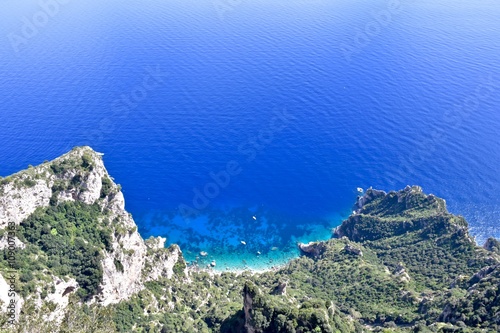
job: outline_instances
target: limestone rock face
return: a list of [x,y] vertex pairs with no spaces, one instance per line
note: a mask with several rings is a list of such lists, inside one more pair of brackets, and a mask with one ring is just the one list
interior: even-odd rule
[[10,285],[9,281],[10,275],[6,272],[2,272],[0,275],[0,303],[2,303],[1,309],[4,311],[7,309],[7,305],[10,304],[10,301],[13,300],[15,301],[15,306],[14,311],[16,320],[18,319],[24,301],[17,292],[14,298],[9,295]]
[[327,247],[325,243],[323,242],[311,242],[307,244],[299,243],[298,246],[301,252],[305,255],[313,258],[317,258],[319,257],[326,251]]
[[279,282],[277,286],[272,290],[271,294],[274,295],[286,295],[286,289],[288,285],[288,281],[282,281],[284,282]]
[[[100,198],[103,178],[107,173],[100,154],[96,153],[89,147],[79,147],[52,161],[17,173],[2,180],[0,184],[0,229],[5,228],[9,222],[20,223],[38,208],[49,206],[51,198],[55,192],[60,201],[71,201],[78,200],[87,204],[93,204]],[[73,185],[77,180],[79,184],[78,188]],[[58,186],[58,190],[54,191],[54,185]],[[92,166],[84,164],[90,162]]]
[[31,187],[25,187],[23,181],[30,178],[20,175],[19,178],[19,185],[13,183],[9,183],[2,186],[0,190],[0,229],[6,228],[9,222],[14,222],[15,224],[19,224],[39,207],[45,207],[49,205],[49,201],[52,194],[51,185],[52,187],[52,181],[50,178],[46,180],[37,180],[35,185]]
[[150,238],[146,240],[146,246],[151,249],[154,250],[159,249],[163,249],[165,246],[166,238],[159,236],[157,237],[150,237]]
[[104,251],[104,258],[102,262],[103,270],[103,280],[101,288],[101,293],[97,299],[104,305],[116,303],[143,289],[142,270],[145,264],[146,251],[147,249],[144,241],[137,231],[137,228],[130,214],[125,211],[124,206],[125,206],[123,194],[120,191],[106,200],[106,206],[111,212],[109,219],[125,231],[122,233],[113,233],[112,251]]
[[368,203],[372,201],[376,198],[382,197],[386,195],[386,192],[379,190],[374,189],[370,187],[365,193],[363,196],[359,196],[355,205],[355,211],[359,211],[361,209]]
[[473,286],[480,281],[496,270],[500,268],[500,265],[496,264],[498,265],[488,266],[483,268],[473,276],[472,277],[469,281],[469,284]]
[[2,250],[9,247],[10,246],[15,248],[16,249],[23,249],[25,248],[25,244],[23,243],[16,237],[15,236],[11,238],[6,234],[0,237],[0,250]]
[[[92,301],[105,305],[117,303],[128,298],[144,288],[144,282],[161,277],[172,278],[174,265],[180,260],[184,263],[179,247],[164,250],[165,238],[154,239],[148,246],[137,231],[137,227],[132,217],[125,209],[125,200],[119,186],[113,182],[104,165],[101,154],[94,151],[89,147],[77,147],[68,153],[52,161],[20,172],[0,180],[0,229],[4,229],[12,222],[18,225],[38,208],[44,208],[62,201],[77,201],[90,205],[98,204],[109,223],[112,230],[112,250],[103,250],[103,258],[102,262],[103,276],[99,291]],[[54,280],[56,291],[55,296],[51,296],[57,307],[63,309],[67,304],[67,296],[63,297],[59,295],[70,286],[75,289],[79,287],[71,281],[62,283]],[[7,240],[5,236],[0,239],[0,249],[8,246]],[[47,320],[59,320],[62,312],[58,312]],[[17,238],[16,247],[21,249],[24,245]]]
[[184,267],[184,274],[186,274],[186,265],[182,256],[182,253],[180,249],[177,245],[173,245],[167,249],[162,248],[155,252],[149,255],[146,259],[145,268],[143,269],[143,273],[145,281],[157,280],[161,277],[165,277],[170,279],[174,273],[174,267],[176,264],[180,264],[180,266]]
[[402,263],[399,263],[396,267],[394,271],[394,275],[399,278],[402,282],[408,283],[411,281],[411,277],[410,276],[407,272],[406,269]]
[[54,293],[49,293],[45,300],[51,302],[57,306],[54,311],[48,313],[46,316],[47,321],[51,321],[59,323],[63,320],[65,312],[66,307],[68,306],[70,294],[75,291],[78,285],[75,279],[71,278],[67,281],[54,277],[54,283],[55,289]]

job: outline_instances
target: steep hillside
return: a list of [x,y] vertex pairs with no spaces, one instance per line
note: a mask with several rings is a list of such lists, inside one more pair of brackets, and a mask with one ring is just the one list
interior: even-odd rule
[[[4,314],[0,318],[1,332],[251,332],[255,333],[294,332],[496,332],[500,330],[500,265],[499,240],[491,239],[482,247],[477,246],[468,232],[468,224],[462,217],[449,214],[444,200],[424,193],[417,185],[400,191],[387,193],[370,189],[356,201],[354,213],[334,231],[334,239],[298,245],[303,255],[278,269],[262,273],[248,272],[215,272],[187,266],[178,247],[164,248],[165,238],[142,239],[132,218],[125,210],[123,195],[104,167],[101,156],[88,147],[80,147],[59,158],[0,180],[0,300]],[[13,301],[15,306],[11,313],[7,306]],[[16,297],[10,295],[11,281]],[[15,324],[8,322],[13,316]]]
[[[17,277],[16,282],[19,309],[26,302],[35,304],[39,308],[48,303],[51,309],[46,316],[61,321],[70,296],[74,293],[81,301],[98,303],[104,305],[117,303],[144,289],[144,282],[160,275],[171,277],[175,263],[183,261],[179,248],[163,249],[164,240],[154,239],[145,242],[137,232],[137,228],[131,216],[124,208],[124,199],[119,187],[112,181],[102,162],[102,156],[88,147],[79,147],[57,159],[0,180],[0,245],[3,250],[0,259],[1,276],[0,283],[6,285],[4,273],[14,269]],[[0,298],[3,302],[8,302],[7,290],[1,289]],[[8,261],[9,244],[14,251],[14,262]]]

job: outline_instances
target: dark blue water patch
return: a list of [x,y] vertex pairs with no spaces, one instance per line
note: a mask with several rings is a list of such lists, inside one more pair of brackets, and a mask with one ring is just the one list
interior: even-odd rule
[[[77,145],[89,145],[102,153],[110,174],[123,186],[127,209],[132,212],[143,236],[159,233],[179,242],[195,255],[205,245],[214,256],[232,247],[230,232],[238,232],[238,241],[251,237],[252,229],[241,224],[254,209],[263,209],[263,216],[276,225],[276,247],[283,248],[311,232],[308,228],[322,230],[330,216],[341,215],[353,205],[357,187],[391,190],[418,183],[427,192],[446,198],[451,212],[465,215],[479,239],[498,234],[497,194],[500,190],[500,141],[497,136],[500,125],[500,43],[500,5],[489,0],[471,2],[402,0],[400,11],[361,44],[359,38],[388,7],[387,1],[248,1],[227,9],[222,17],[211,1],[171,0],[143,3],[111,1],[70,2],[16,52],[7,36],[0,43],[0,175],[5,176],[24,168],[57,157]],[[237,161],[242,169],[199,213],[207,218],[204,223],[193,221],[190,229],[174,220],[181,204],[193,206],[194,190],[201,190],[231,161]],[[20,3],[4,0],[0,16],[0,35],[22,34],[24,17],[31,18],[41,10],[37,0]],[[290,114],[290,121],[256,149],[249,145],[268,131],[277,111]],[[163,74],[153,87],[149,85],[152,70]],[[233,208],[242,210],[234,222],[228,215]],[[271,254],[278,260],[283,251],[259,252]],[[183,241],[179,229],[191,238],[192,243]],[[202,240],[199,235],[208,228],[212,233]],[[248,243],[248,254],[257,249]],[[216,225],[223,230],[216,234]]]

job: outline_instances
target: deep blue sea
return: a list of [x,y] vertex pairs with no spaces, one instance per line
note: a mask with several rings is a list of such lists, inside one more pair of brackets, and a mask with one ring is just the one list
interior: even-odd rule
[[[445,198],[451,212],[466,216],[479,243],[489,236],[500,236],[500,137],[500,3],[495,0],[200,0],[102,1],[2,0],[0,6],[0,175],[4,176],[61,155],[75,146],[89,145],[103,154],[109,172],[123,187],[127,208],[133,215],[143,237],[162,235],[171,243],[179,243],[189,261],[198,259],[202,266],[216,259],[218,268],[267,267],[297,255],[295,242],[329,238],[331,229],[349,215],[359,188],[400,189],[409,184],[420,184],[425,191]],[[199,257],[199,251],[207,251],[207,257]]]

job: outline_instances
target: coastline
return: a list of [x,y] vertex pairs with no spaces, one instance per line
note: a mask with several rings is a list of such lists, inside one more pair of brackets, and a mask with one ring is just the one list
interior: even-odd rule
[[[257,234],[250,236],[252,226],[245,226],[247,229],[231,230],[232,231],[209,228],[202,224],[193,227],[199,227],[203,232],[196,233],[197,229],[185,230],[195,234],[191,243],[176,241],[179,236],[169,234],[167,229],[157,226],[148,230],[145,234],[155,237],[161,236],[167,238],[172,243],[165,243],[166,248],[174,244],[180,247],[187,265],[193,270],[201,270],[218,274],[222,272],[233,272],[238,273],[251,271],[260,273],[272,271],[274,267],[281,267],[287,264],[292,260],[300,257],[299,243],[306,244],[311,242],[326,241],[332,238],[332,232],[337,227],[348,217],[347,210],[351,213],[352,207],[344,209],[340,212],[330,214],[324,218],[327,223],[318,224],[313,217],[308,221],[303,220],[300,230],[301,235],[292,235],[285,241],[279,237],[271,238]],[[226,235],[231,238],[222,245],[211,244],[209,240]],[[268,216],[262,214],[258,221],[265,224],[270,220]],[[280,225],[280,220],[274,220],[275,225]],[[205,232],[210,229],[210,233]],[[166,221],[161,221],[166,224]]]
[[226,273],[235,274],[237,277],[245,273],[248,273],[253,276],[270,272],[276,272],[283,268],[292,260],[297,258],[291,258],[288,262],[277,265],[267,268],[248,268],[244,269],[238,268],[231,268],[227,267],[223,270],[219,270],[212,267],[203,267],[191,265],[186,267],[187,273],[199,273],[201,272],[206,273],[212,277],[221,275]]

